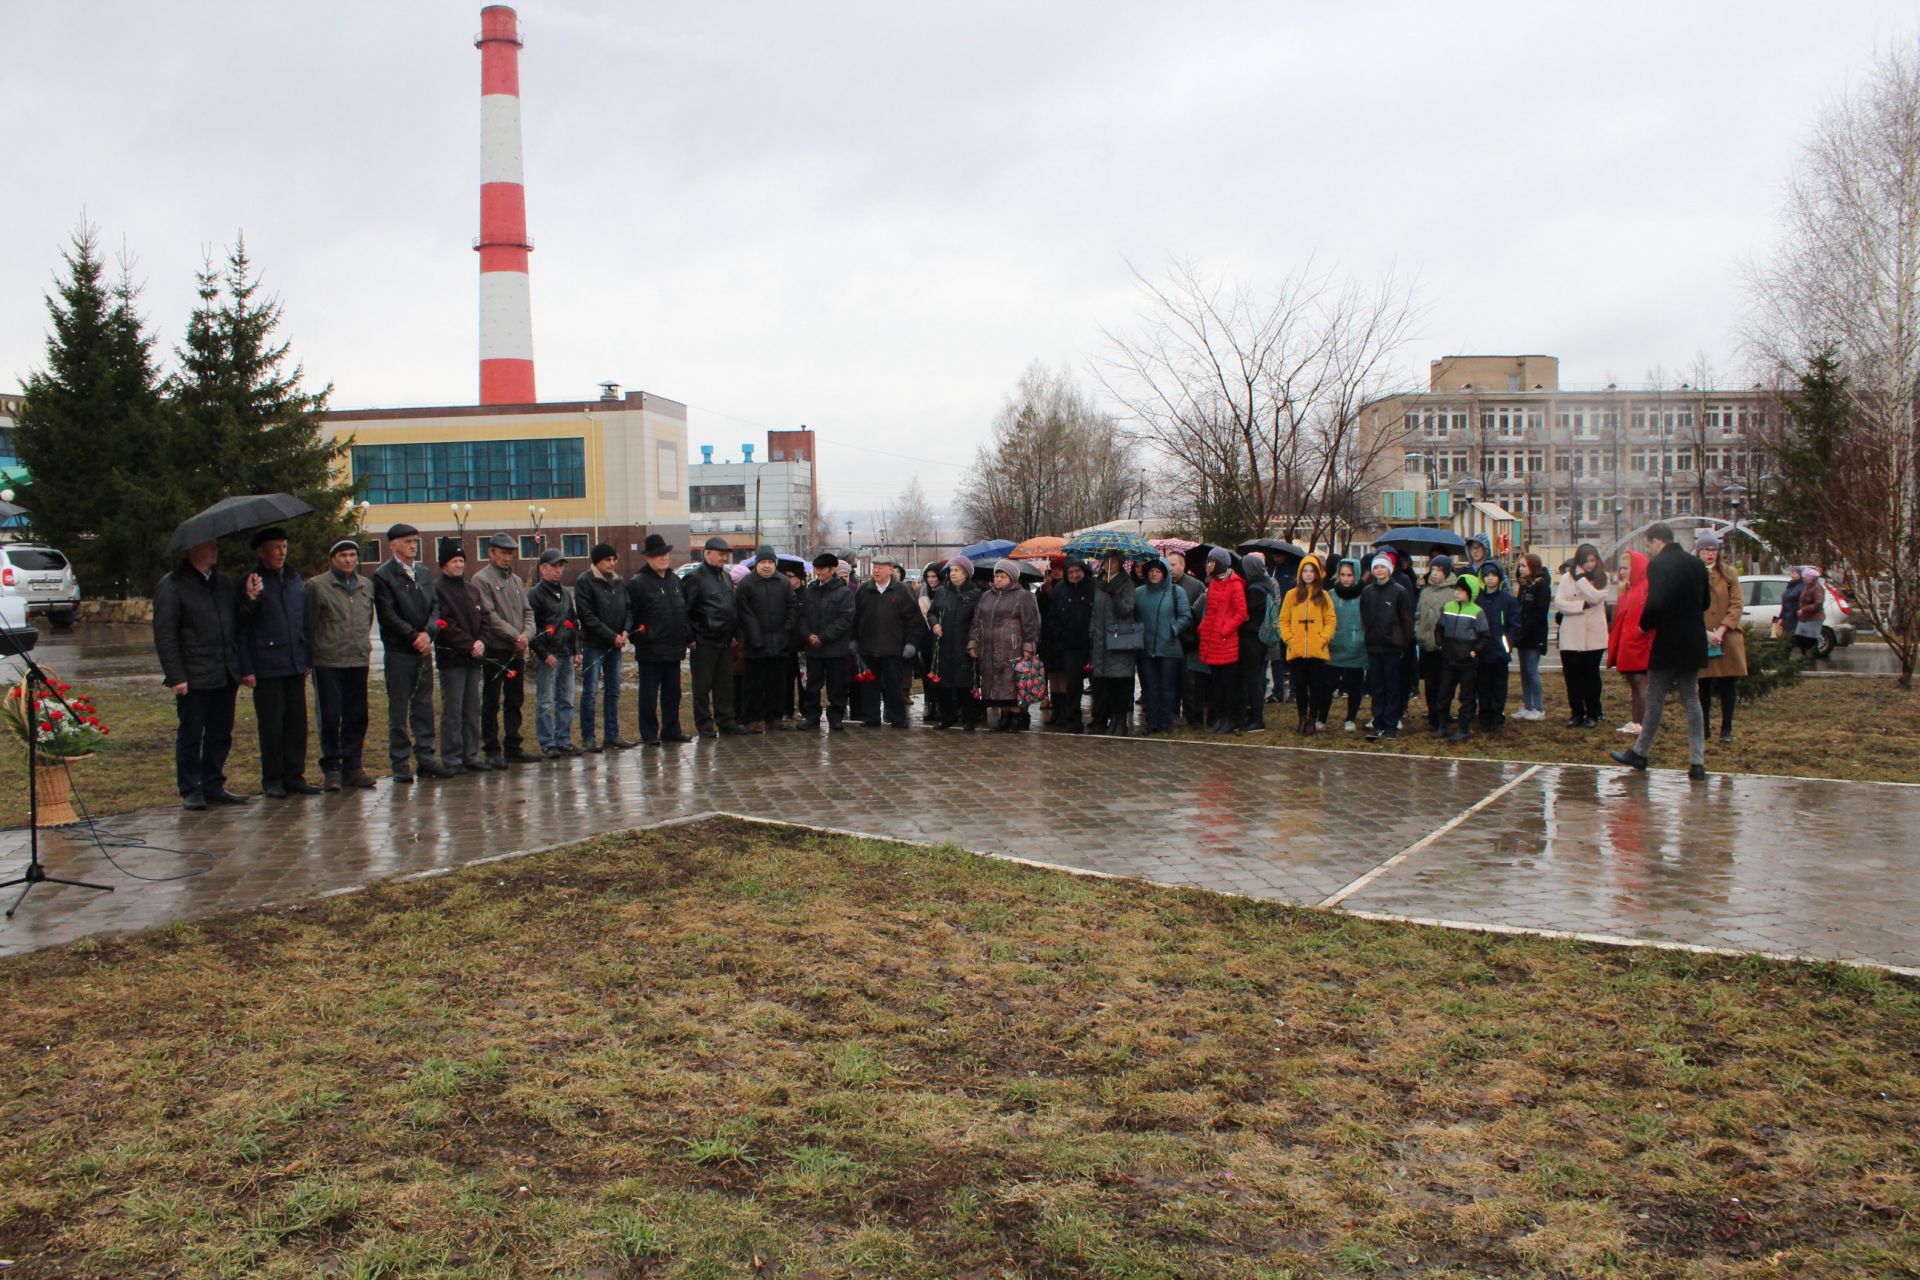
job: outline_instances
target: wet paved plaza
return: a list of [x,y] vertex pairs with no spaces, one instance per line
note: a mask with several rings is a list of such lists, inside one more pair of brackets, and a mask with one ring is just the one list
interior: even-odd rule
[[[0,930],[0,954],[295,899],[705,813],[726,813],[963,848],[1072,868],[1412,920],[1860,961],[1920,971],[1920,876],[1915,876],[1920,787],[1725,775],[1692,785],[1682,775],[1203,743],[938,732],[916,728],[722,739],[670,749],[613,753],[437,783],[251,805],[203,814],[156,809],[105,820],[115,836],[150,846],[112,850],[125,875],[74,832],[42,838],[51,873],[115,884],[112,895],[43,884]],[[0,833],[0,879],[25,862],[25,833]],[[135,880],[205,867],[207,874],[176,880]],[[205,851],[197,859],[160,849]]]

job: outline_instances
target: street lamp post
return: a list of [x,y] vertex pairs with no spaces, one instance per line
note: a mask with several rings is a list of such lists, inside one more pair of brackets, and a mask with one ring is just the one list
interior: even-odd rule
[[527,508],[529,517],[538,550],[544,553],[545,547],[541,532],[542,527],[546,513],[544,506],[536,506],[530,503]]
[[459,544],[463,557],[466,549],[465,532],[472,511],[472,503],[463,504],[453,501],[450,508],[456,527]]
[[1616,544],[1621,540],[1621,519],[1624,512],[1624,495],[1617,494],[1612,496],[1611,501],[1613,520],[1613,537]]

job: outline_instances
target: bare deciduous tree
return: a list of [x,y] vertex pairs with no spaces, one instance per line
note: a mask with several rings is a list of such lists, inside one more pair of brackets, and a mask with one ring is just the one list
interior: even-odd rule
[[916,473],[896,499],[892,508],[887,514],[888,540],[896,544],[927,544],[935,541],[936,525],[934,513]]
[[1390,274],[1372,288],[1305,266],[1270,292],[1223,285],[1182,262],[1159,284],[1135,272],[1149,303],[1135,332],[1107,334],[1113,352],[1100,366],[1103,384],[1130,411],[1135,431],[1166,463],[1174,493],[1199,531],[1211,540],[1232,540],[1253,531],[1318,542],[1339,538],[1359,520],[1377,484],[1381,457],[1399,444],[1397,436],[1362,430],[1359,409],[1389,390],[1388,361],[1408,337],[1418,311],[1409,288]]
[[1751,272],[1756,304],[1747,338],[1776,381],[1830,345],[1847,379],[1849,416],[1834,473],[1845,478],[1821,495],[1821,509],[1849,575],[1855,600],[1899,657],[1902,687],[1910,688],[1920,645],[1920,444],[1916,400],[1920,393],[1920,40],[1882,52],[1862,83],[1821,116],[1788,186],[1783,240],[1772,258]]
[[975,465],[959,488],[959,511],[969,538],[1012,538],[1063,534],[1118,518],[1136,502],[1139,477],[1130,442],[1063,371],[1057,373],[1036,362],[1030,366],[996,417],[990,442],[978,449]]

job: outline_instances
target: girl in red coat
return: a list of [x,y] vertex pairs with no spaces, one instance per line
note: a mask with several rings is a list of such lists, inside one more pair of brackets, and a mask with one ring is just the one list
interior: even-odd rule
[[1215,547],[1208,554],[1209,583],[1206,594],[1204,614],[1199,627],[1199,657],[1210,668],[1209,699],[1211,706],[1211,732],[1218,734],[1236,732],[1245,713],[1246,701],[1239,677],[1239,628],[1249,619],[1244,582],[1232,571],[1232,554],[1225,547]]
[[1653,635],[1640,629],[1639,625],[1648,591],[1646,575],[1649,558],[1638,552],[1629,552],[1623,557],[1626,586],[1617,604],[1607,646],[1606,665],[1619,671],[1628,683],[1632,710],[1630,722],[1620,728],[1619,732],[1639,735],[1645,710],[1645,699]]

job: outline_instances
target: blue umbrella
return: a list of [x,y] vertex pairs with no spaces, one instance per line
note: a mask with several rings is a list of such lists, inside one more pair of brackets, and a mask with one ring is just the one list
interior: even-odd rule
[[1145,538],[1136,533],[1117,530],[1092,530],[1073,536],[1065,545],[1064,554],[1075,557],[1098,558],[1117,552],[1129,560],[1145,560],[1159,557],[1159,552]]
[[994,539],[980,542],[964,548],[958,554],[977,564],[983,560],[995,560],[1007,557],[1018,544],[1010,540]]
[[1373,546],[1390,546],[1409,555],[1423,554],[1430,555],[1436,552],[1465,552],[1466,543],[1462,536],[1449,530],[1424,527],[1396,529],[1376,539]]

